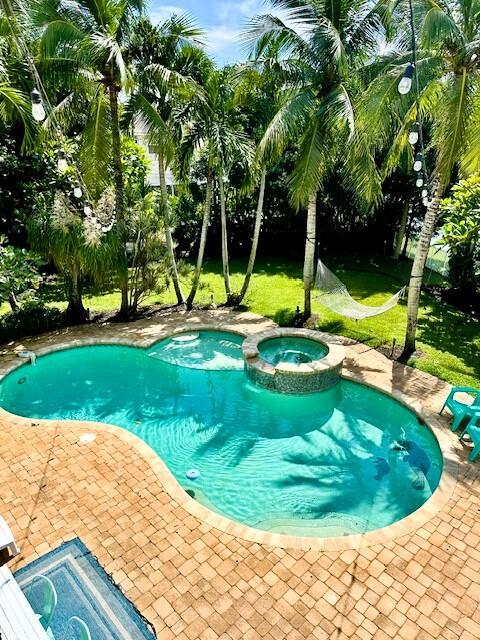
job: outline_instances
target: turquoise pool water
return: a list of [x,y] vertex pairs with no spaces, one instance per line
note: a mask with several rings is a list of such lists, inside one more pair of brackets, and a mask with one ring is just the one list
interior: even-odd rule
[[[1,406],[13,413],[34,418],[92,420],[115,424],[139,436],[157,452],[179,482],[192,496],[212,509],[235,520],[262,529],[306,535],[337,535],[371,530],[391,524],[419,508],[437,487],[442,469],[442,457],[435,437],[409,410],[391,398],[362,385],[344,380],[332,390],[303,396],[281,395],[250,384],[243,370],[241,339],[233,334],[202,332],[184,342],[165,340],[146,350],[124,346],[92,346],[61,351],[39,358],[36,365],[25,364],[6,377],[0,385]],[[197,480],[187,480],[186,471],[194,469],[201,473]]]
[[298,364],[307,363],[321,359],[327,355],[328,351],[328,346],[307,338],[295,337],[281,337],[268,339],[260,343],[258,347],[260,355],[263,360],[275,366],[281,363],[287,363]]

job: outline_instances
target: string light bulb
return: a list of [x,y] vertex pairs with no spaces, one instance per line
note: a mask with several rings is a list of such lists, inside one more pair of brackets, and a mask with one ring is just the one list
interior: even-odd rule
[[76,198],[78,199],[82,197],[83,193],[79,183],[77,182],[74,187],[73,193]]
[[409,143],[413,146],[418,142],[419,138],[419,122],[415,122],[412,126],[412,127],[409,133],[408,139]]
[[66,159],[65,152],[61,149],[59,149],[57,153],[57,167],[58,171],[62,173],[68,169],[68,164]]
[[46,113],[44,108],[43,103],[42,97],[38,89],[34,88],[31,92],[31,104],[32,116],[36,122],[40,122],[44,121],[46,117]]
[[413,167],[414,171],[418,172],[422,169],[423,159],[422,153],[418,152],[415,156]]
[[422,187],[424,183],[424,181],[422,176],[419,176],[416,181],[416,186],[418,187]]
[[92,213],[92,209],[89,204],[85,204],[83,209],[86,216],[90,216]]
[[398,91],[401,95],[405,95],[409,93],[411,89],[412,85],[412,81],[414,73],[415,67],[413,63],[409,63],[405,69],[403,76],[398,85]]
[[428,192],[427,188],[423,188],[421,194],[421,195],[423,199],[427,198],[428,194]]

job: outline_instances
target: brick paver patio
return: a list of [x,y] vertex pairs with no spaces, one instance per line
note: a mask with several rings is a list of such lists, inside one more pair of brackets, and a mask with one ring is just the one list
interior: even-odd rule
[[[393,363],[365,345],[348,345],[347,374],[421,403],[424,416],[434,419],[447,438],[446,457],[459,458],[458,477],[451,479],[453,493],[439,511],[404,535],[381,544],[342,551],[284,548],[256,543],[224,532],[192,515],[166,487],[155,463],[156,456],[133,436],[117,428],[79,423],[44,422],[0,416],[0,512],[12,526],[22,553],[9,567],[13,570],[78,535],[154,627],[160,640],[226,640],[379,639],[413,639],[478,640],[480,636],[480,464],[467,463],[467,452],[448,431],[448,418],[434,418],[449,387],[429,375]],[[222,322],[247,332],[264,330],[270,323],[256,316],[219,313],[173,314],[124,326],[84,327],[29,341],[24,345],[35,350],[86,338],[117,339],[146,344],[184,321],[193,326]],[[87,431],[96,433],[95,441],[82,445],[78,438]],[[5,371],[14,359],[6,355],[1,361]],[[454,464],[445,473],[453,473]]]

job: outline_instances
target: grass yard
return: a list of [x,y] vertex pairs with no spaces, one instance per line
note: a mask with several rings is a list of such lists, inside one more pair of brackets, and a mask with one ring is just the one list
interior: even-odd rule
[[[410,364],[457,385],[480,386],[480,325],[461,312],[424,293],[420,312],[417,344],[421,356],[410,359]],[[303,295],[302,280],[302,264],[273,259],[259,261],[245,305],[246,309],[271,318],[280,324],[286,324],[293,318],[296,306],[302,306]],[[379,305],[409,281],[410,262],[396,263],[389,259],[377,258],[370,260],[362,259],[345,261],[325,260],[345,284],[354,298],[372,305]],[[356,322],[342,317],[314,303],[313,308],[318,317],[318,329],[350,337],[375,347],[403,342],[406,319],[406,301],[402,301],[399,305],[383,315]],[[224,298],[220,261],[210,261],[206,263],[197,302],[208,303],[212,296],[218,305]],[[105,312],[118,308],[120,301],[118,291],[105,291],[100,294],[85,296],[85,303],[94,313]],[[243,278],[244,262],[233,261],[231,265],[232,289],[239,289]],[[45,299],[59,306],[65,306],[59,287],[49,287],[44,290]],[[174,301],[173,291],[151,296],[145,303],[170,303]],[[441,277],[432,272],[427,272],[426,282],[432,284],[441,283]],[[188,277],[184,286],[188,291]]]

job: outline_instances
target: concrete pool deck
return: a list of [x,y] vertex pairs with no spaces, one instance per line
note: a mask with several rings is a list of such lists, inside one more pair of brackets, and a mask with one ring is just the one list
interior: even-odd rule
[[[23,419],[2,412],[0,416],[0,512],[11,526],[21,549],[21,556],[9,568],[15,569],[78,535],[146,618],[155,626],[159,639],[204,640],[334,638],[440,638],[468,640],[480,637],[480,466],[466,462],[467,452],[448,429],[449,418],[437,416],[449,385],[427,374],[392,362],[367,346],[345,342],[347,353],[344,375],[393,393],[415,407],[439,436],[446,461],[445,484],[422,509],[398,524],[397,530],[373,532],[379,538],[362,537],[356,548],[330,549],[328,544],[314,548],[299,537],[277,544],[273,533],[259,541],[248,539],[249,532],[235,530],[235,523],[209,520],[202,510],[192,514],[192,501],[186,502],[185,493],[176,487],[158,457],[137,438],[120,429],[104,425]],[[126,325],[82,326],[26,341],[22,346],[37,352],[78,344],[101,342],[125,342],[145,346],[174,330],[213,327],[252,333],[274,326],[272,322],[249,313],[214,312],[172,313]],[[19,359],[6,355],[0,361],[0,374],[10,369]],[[81,435],[94,432],[96,439],[82,443]]]

